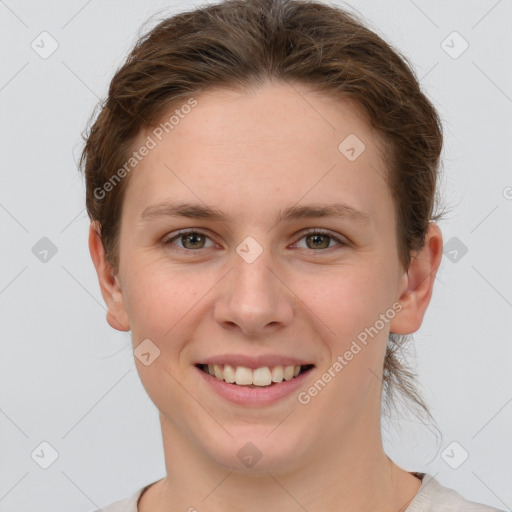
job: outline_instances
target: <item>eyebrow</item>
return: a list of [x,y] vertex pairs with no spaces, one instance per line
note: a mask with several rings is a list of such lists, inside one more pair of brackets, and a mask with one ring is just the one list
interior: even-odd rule
[[[188,218],[224,222],[229,222],[228,216],[220,210],[205,205],[182,202],[163,202],[149,206],[143,210],[140,216],[142,220],[148,220],[165,217],[184,217]],[[301,206],[292,206],[280,211],[277,217],[276,223],[285,220],[312,218],[331,217],[346,218],[360,224],[371,224],[370,216],[365,212],[354,208],[348,205],[339,203],[325,205],[313,204]]]

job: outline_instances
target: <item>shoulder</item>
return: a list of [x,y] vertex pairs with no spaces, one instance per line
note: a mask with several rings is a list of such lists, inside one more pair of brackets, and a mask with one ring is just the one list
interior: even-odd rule
[[486,505],[466,500],[465,498],[456,491],[440,484],[435,478],[428,474],[424,474],[421,487],[413,500],[405,512],[503,512],[502,510],[490,507]]
[[138,512],[137,504],[139,499],[143,492],[143,491],[152,484],[148,484],[138,490],[132,494],[128,497],[114,502],[107,506],[100,509],[95,510],[92,512]]

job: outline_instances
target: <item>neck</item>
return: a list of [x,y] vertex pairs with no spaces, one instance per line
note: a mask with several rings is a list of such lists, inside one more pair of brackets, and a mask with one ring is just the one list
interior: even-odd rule
[[138,512],[162,512],[172,510],[220,512],[225,510],[251,512],[265,510],[322,512],[329,511],[357,512],[375,510],[382,512],[403,512],[420,487],[420,480],[393,463],[383,451],[379,420],[377,433],[367,419],[352,429],[352,434],[345,435],[335,447],[327,442],[299,466],[280,471],[252,469],[244,472],[221,466],[190,444],[190,440],[180,436],[178,431],[165,418],[161,418],[167,476],[150,487],[140,498]]

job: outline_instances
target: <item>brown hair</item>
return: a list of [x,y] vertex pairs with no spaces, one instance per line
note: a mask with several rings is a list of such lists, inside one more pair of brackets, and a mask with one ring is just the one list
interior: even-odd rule
[[[354,103],[384,143],[382,147],[388,173],[387,181],[394,198],[398,252],[402,267],[408,269],[412,252],[422,249],[430,221],[437,221],[443,214],[433,215],[436,201],[439,160],[442,147],[442,126],[436,110],[421,90],[413,69],[408,60],[370,29],[356,15],[325,3],[301,0],[226,0],[217,4],[197,8],[165,19],[139,39],[124,64],[117,71],[110,84],[108,96],[87,135],[79,166],[85,172],[87,209],[90,219],[98,222],[109,264],[117,272],[119,260],[118,241],[124,192],[129,176],[120,170],[130,157],[134,140],[142,128],[153,127],[171,107],[184,103],[193,94],[216,87],[246,89],[269,80],[306,84],[332,97]],[[391,333],[383,369],[385,404],[394,404],[392,391],[396,388],[424,412],[430,414],[413,382],[414,374],[401,362],[399,349],[409,338]]]

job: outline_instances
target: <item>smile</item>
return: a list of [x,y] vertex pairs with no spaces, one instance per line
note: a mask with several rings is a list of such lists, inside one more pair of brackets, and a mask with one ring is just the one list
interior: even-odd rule
[[220,381],[238,386],[243,386],[252,388],[257,387],[270,387],[285,381],[289,381],[310,370],[313,366],[312,364],[302,365],[276,365],[271,367],[264,366],[253,369],[243,366],[233,366],[229,364],[218,364],[200,364],[196,365],[199,369]]

